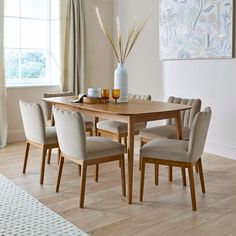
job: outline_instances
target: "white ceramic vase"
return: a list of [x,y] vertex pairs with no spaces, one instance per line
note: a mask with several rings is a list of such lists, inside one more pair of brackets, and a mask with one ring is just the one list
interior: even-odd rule
[[124,68],[124,64],[121,63],[120,62],[114,72],[114,89],[120,89],[120,98],[118,100],[119,103],[128,102],[128,75],[126,69]]

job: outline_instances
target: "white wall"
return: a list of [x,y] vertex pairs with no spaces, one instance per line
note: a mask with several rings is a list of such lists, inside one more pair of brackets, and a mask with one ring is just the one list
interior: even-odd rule
[[152,0],[114,0],[114,9],[115,15],[119,15],[122,21],[123,26],[123,30],[126,29],[134,16],[143,16],[153,4],[155,6],[155,10],[132,54],[130,56],[126,64],[129,76],[129,88],[130,92],[145,93],[150,93],[154,99],[165,100],[171,95],[194,98],[201,98],[203,103],[203,107],[208,106],[212,107],[213,113],[205,151],[236,159],[236,127],[235,123],[236,119],[236,95],[235,91],[236,83],[236,60],[212,60],[178,61],[169,61],[161,62],[158,60],[159,56],[158,47],[159,42],[158,37],[158,1]]

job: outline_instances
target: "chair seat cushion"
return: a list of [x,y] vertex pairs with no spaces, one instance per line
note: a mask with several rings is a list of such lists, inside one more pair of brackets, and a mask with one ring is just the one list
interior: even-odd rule
[[54,144],[58,143],[57,135],[56,130],[56,128],[54,127],[46,127],[46,132],[45,143],[43,144]]
[[[105,120],[97,123],[97,128],[99,129],[113,133],[117,133],[121,134],[123,133],[127,133],[128,128],[128,124],[126,123],[115,121],[109,120]],[[146,127],[146,123],[145,122],[135,123],[134,129],[135,131],[139,131],[145,128]]]
[[87,159],[94,159],[111,156],[116,155],[124,154],[125,150],[125,149],[124,145],[117,142],[111,139],[102,137],[97,137],[93,136],[95,137],[87,137],[86,139]]
[[140,149],[140,155],[144,157],[155,158],[153,159],[170,160],[177,161],[190,162],[189,157],[188,150],[188,146],[189,142],[188,141],[180,140],[168,139],[162,138],[164,139],[155,139],[151,141],[145,145]]
[[[146,138],[152,139],[161,138],[176,139],[176,126],[174,125],[166,125],[162,126],[158,126],[149,128],[146,128],[140,131],[140,136]],[[189,140],[190,130],[190,129],[184,127],[182,128],[183,136],[183,140]]]

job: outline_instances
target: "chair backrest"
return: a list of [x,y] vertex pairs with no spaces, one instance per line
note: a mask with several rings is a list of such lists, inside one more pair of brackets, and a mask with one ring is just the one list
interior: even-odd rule
[[[51,103],[44,101],[43,102],[43,106],[45,114],[45,116],[46,120],[50,120],[52,117],[52,103]],[[43,98],[58,97],[68,96],[72,96],[74,95],[73,92],[63,92],[61,93],[45,93],[43,94]]]
[[207,135],[212,112],[210,107],[207,107],[203,112],[199,112],[194,118],[191,129],[190,134],[190,136],[188,150],[190,156],[190,160],[193,161],[197,161],[202,156],[204,149],[206,139]]
[[[193,107],[189,110],[182,111],[181,114],[182,127],[188,128],[190,129],[194,118],[197,113],[200,112],[201,108],[201,100],[199,99],[190,99],[175,97],[171,96],[168,100],[168,103],[173,103],[178,104],[189,105]],[[175,125],[176,123],[176,119],[168,119],[166,123],[168,125]]]
[[129,99],[133,99],[144,100],[151,100],[151,95],[143,95],[133,94],[129,94]]
[[45,138],[46,134],[45,125],[42,108],[39,104],[35,103],[31,103],[21,100],[19,102],[22,118],[25,134],[26,138],[31,141],[37,143],[42,144],[45,142]]
[[79,159],[82,160],[86,159],[86,137],[84,123],[82,115],[78,112],[65,111],[54,107],[53,110],[57,135],[60,149],[61,149],[62,153],[71,157],[75,159]]
[[[133,94],[129,94],[129,99],[133,100],[131,99],[140,100],[149,100],[150,102],[151,98],[151,95],[145,95]],[[147,122],[142,122],[139,124],[143,123],[143,127],[144,129],[147,125]]]

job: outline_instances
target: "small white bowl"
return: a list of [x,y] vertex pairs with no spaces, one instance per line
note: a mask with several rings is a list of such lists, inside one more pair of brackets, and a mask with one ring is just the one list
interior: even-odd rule
[[101,88],[88,88],[88,94],[87,92],[88,97],[101,97]]

